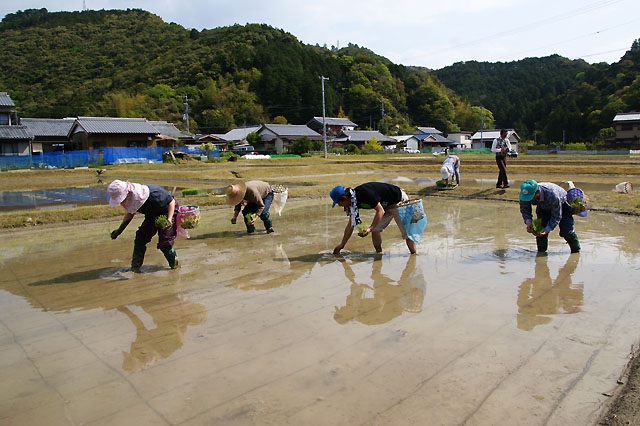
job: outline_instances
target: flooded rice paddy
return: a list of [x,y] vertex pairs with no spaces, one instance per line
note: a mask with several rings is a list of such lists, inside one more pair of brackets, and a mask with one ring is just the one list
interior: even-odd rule
[[638,219],[594,212],[575,221],[583,252],[573,256],[556,231],[551,236],[548,256],[536,256],[534,239],[525,232],[516,203],[424,199],[429,222],[416,256],[410,256],[394,223],[383,234],[383,256],[374,256],[370,238],[352,237],[341,257],[330,254],[340,239],[347,218],[327,202],[296,202],[288,204],[281,217],[274,217],[275,234],[245,235],[241,225],[230,225],[231,209],[203,211],[199,228],[191,231],[191,239],[177,239],[176,248],[184,267],[171,272],[152,241],[141,274],[133,274],[128,268],[138,217],[117,241],[108,238],[117,221],[3,233],[0,241],[2,273],[0,281],[0,423],[4,425],[214,425],[398,425],[453,424],[584,425],[594,422],[624,369],[632,346],[637,343],[640,318],[640,235]]

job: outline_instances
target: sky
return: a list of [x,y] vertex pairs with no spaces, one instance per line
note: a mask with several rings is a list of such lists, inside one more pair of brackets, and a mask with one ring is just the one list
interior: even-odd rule
[[640,0],[367,0],[332,0],[316,1],[294,0],[24,0],[0,1],[0,16],[31,8],[46,8],[49,12],[110,9],[143,9],[158,15],[165,21],[200,30],[245,23],[264,23],[292,34],[303,43],[342,47],[350,43],[365,47],[397,64],[421,66],[436,69],[464,61],[508,62],[530,57],[541,57],[556,54],[572,59],[581,58],[590,63],[603,62],[617,62],[636,39],[640,39]]

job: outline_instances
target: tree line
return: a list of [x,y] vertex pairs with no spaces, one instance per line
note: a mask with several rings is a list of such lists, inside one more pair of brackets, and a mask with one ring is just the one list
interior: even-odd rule
[[[495,126],[515,127],[523,137],[536,133],[552,136],[559,126],[566,127],[572,137],[587,139],[611,124],[606,121],[612,112],[633,107],[633,94],[639,90],[637,41],[620,63],[592,65],[555,56],[501,64],[467,62],[433,72],[423,68],[398,65],[364,47],[352,44],[340,49],[306,45],[291,34],[264,24],[235,25],[200,31],[165,22],[158,16],[139,9],[49,13],[46,9],[31,9],[7,15],[0,23],[0,90],[9,92],[23,117],[111,116],[118,117],[137,117],[183,123],[185,98],[189,100],[189,127],[192,132],[222,133],[236,126],[276,121],[302,125],[322,112],[320,75],[330,78],[324,85],[327,116],[348,117],[362,128],[376,129],[386,134],[412,133],[415,126],[434,126],[446,133],[462,130],[478,130],[483,116],[486,129]],[[576,114],[587,110],[591,118]]]

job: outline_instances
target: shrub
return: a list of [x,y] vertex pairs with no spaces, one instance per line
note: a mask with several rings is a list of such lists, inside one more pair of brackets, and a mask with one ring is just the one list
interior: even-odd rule
[[585,151],[586,149],[586,144],[582,142],[579,142],[575,143],[567,143],[565,149],[569,151]]
[[302,152],[301,157],[311,157],[312,155],[311,153],[305,152],[307,153],[303,153]]
[[344,155],[345,152],[344,148],[339,148],[335,147],[331,149],[331,153],[340,155]]
[[295,140],[290,147],[289,152],[296,154],[301,154],[309,152],[312,148],[312,141],[306,137],[302,137],[302,138]]
[[377,140],[378,139],[374,137],[369,140],[366,141],[364,145],[363,151],[370,152],[378,152],[382,150],[381,143]]
[[358,154],[360,153],[360,149],[354,144],[349,144],[345,146],[345,151],[350,154]]

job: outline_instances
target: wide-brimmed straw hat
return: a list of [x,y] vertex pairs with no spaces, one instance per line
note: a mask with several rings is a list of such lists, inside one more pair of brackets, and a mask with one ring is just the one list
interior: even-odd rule
[[246,193],[246,184],[240,180],[236,180],[225,188],[225,192],[226,200],[227,204],[232,205],[236,205],[240,203],[243,199]]

